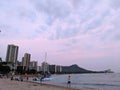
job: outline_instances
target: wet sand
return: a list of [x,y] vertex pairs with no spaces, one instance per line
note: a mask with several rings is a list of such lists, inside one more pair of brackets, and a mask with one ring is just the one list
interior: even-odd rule
[[85,88],[78,89],[72,88],[68,88],[60,86],[46,84],[42,84],[42,85],[37,83],[25,81],[21,82],[22,81],[18,81],[7,79],[0,79],[0,90],[93,90],[95,89]]

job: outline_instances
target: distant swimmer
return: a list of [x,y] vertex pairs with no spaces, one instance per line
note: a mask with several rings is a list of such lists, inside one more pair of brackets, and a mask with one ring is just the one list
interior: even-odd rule
[[70,88],[71,84],[71,76],[69,74],[67,81],[67,87]]

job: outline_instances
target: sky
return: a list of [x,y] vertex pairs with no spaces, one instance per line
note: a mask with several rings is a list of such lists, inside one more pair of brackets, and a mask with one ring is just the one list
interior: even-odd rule
[[101,70],[110,69],[116,72],[120,72],[120,0],[0,0],[0,31],[1,29],[0,36],[0,57],[5,60],[8,43],[9,44],[19,45],[19,49],[18,60],[21,61],[21,59],[24,55],[24,53],[31,53],[31,61],[33,60],[38,61],[39,66],[45,59],[45,53],[47,53],[47,59],[46,59],[49,64],[64,65],[70,66],[68,65],[76,64],[83,68],[90,70]]

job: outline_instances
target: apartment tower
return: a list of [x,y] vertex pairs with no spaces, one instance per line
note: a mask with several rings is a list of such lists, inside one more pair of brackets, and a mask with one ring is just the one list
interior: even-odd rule
[[9,45],[8,45],[7,49],[6,60],[7,63],[11,63],[12,64],[14,69],[16,69],[17,62],[18,52],[19,47],[15,45],[11,45],[13,44]]
[[22,59],[23,68],[24,66],[26,71],[28,70],[30,65],[30,61],[31,55],[29,53],[25,53],[23,58]]

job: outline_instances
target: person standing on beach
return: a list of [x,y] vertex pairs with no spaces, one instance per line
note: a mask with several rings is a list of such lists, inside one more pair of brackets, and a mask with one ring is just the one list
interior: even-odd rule
[[42,84],[44,77],[44,75],[41,75],[40,80],[41,85]]
[[67,87],[70,88],[71,86],[71,76],[69,75],[67,79]]
[[20,79],[20,81],[23,81],[23,78],[21,74]]
[[29,78],[27,75],[27,82]]

